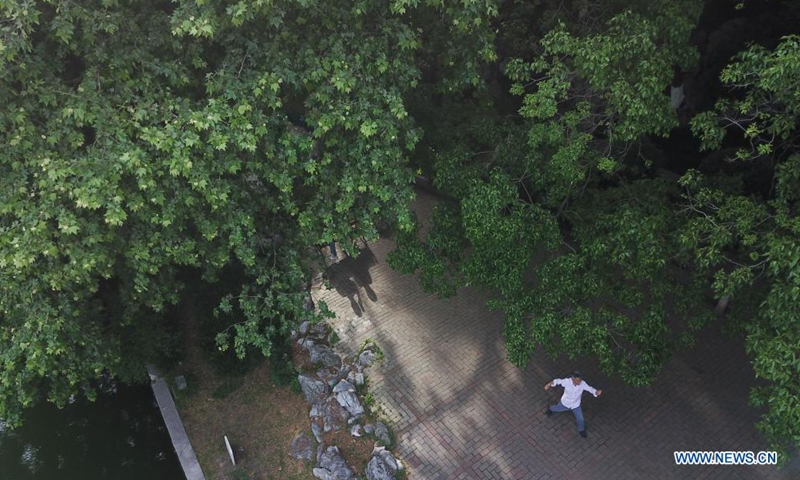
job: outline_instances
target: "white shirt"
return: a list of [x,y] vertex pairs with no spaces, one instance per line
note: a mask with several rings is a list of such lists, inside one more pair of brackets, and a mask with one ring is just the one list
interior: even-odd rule
[[573,409],[579,407],[581,403],[582,392],[587,391],[597,397],[596,389],[590,386],[582,380],[580,382],[577,386],[573,384],[572,378],[563,378],[561,379],[554,379],[550,386],[555,386],[559,385],[564,387],[564,392],[561,398],[561,404],[568,408]]

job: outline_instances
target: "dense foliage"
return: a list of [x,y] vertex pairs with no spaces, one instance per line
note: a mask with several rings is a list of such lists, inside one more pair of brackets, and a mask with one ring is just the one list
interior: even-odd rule
[[706,173],[691,170],[680,181],[685,188],[686,208],[695,214],[683,242],[695,250],[698,264],[714,274],[713,286],[718,296],[735,298],[744,295],[749,308],[742,309],[746,316],[738,320],[747,335],[747,346],[757,376],[769,380],[772,384],[753,390],[752,400],[755,405],[770,407],[760,426],[769,441],[784,448],[791,444],[800,445],[800,388],[798,352],[800,346],[800,178],[800,36],[788,36],[772,51],[756,45],[739,54],[734,62],[722,72],[721,79],[732,88],[733,95],[719,100],[714,111],[698,115],[692,125],[707,149],[719,148],[727,131],[731,130],[744,138],[743,146],[730,154],[733,159],[746,165],[764,163],[771,174],[768,184],[746,185],[757,180],[752,174],[745,176],[741,171]]
[[[172,310],[188,284],[214,283],[234,270],[240,280],[219,305],[217,347],[268,355],[299,317],[316,244],[377,236],[378,225],[392,219],[398,246],[389,261],[401,271],[419,272],[423,288],[449,296],[467,284],[494,292],[490,305],[503,311],[509,359],[523,367],[535,348],[596,357],[602,368],[634,385],[651,384],[673,352],[694,342],[695,332],[713,320],[714,303],[729,307],[724,323],[746,339],[756,373],[771,385],[753,392],[753,404],[768,407],[760,428],[781,452],[800,441],[800,306],[800,225],[797,214],[800,185],[800,39],[796,36],[800,10],[789,1],[724,6],[692,0],[525,1],[315,0],[6,0],[0,4],[0,255],[0,417],[15,423],[23,409],[43,396],[60,404],[105,372],[129,379],[144,374],[141,365],[174,348],[180,326]],[[424,239],[409,209],[414,170],[426,173],[443,196]],[[665,138],[690,129],[697,144],[671,150]],[[763,27],[747,30],[744,17]]]
[[[412,111],[426,129],[420,160],[445,198],[436,209],[424,240],[414,231],[398,236],[398,248],[389,260],[403,272],[419,271],[422,287],[448,296],[464,285],[477,285],[496,293],[490,305],[503,311],[509,359],[525,367],[535,347],[572,356],[591,354],[606,372],[619,375],[632,385],[650,385],[675,350],[694,344],[696,331],[712,321],[715,302],[729,307],[726,329],[745,336],[757,375],[772,383],[753,392],[752,403],[769,407],[760,426],[774,447],[784,452],[800,441],[798,310],[800,247],[796,220],[798,181],[798,62],[796,37],[774,38],[771,45],[746,48],[721,74],[715,110],[698,113],[682,103],[682,87],[672,93],[671,87],[700,77],[701,56],[692,33],[697,30],[702,6],[696,2],[609,2],[594,12],[588,3],[508,2],[498,22],[502,43],[499,57],[512,95],[517,96],[516,114],[508,112],[515,101],[477,89],[462,98],[453,97],[440,101],[439,118],[425,122],[430,113],[422,101]],[[701,149],[714,151],[705,161],[673,160],[657,139],[686,126],[686,117],[696,114],[691,124]]]
[[243,354],[249,345],[269,354],[272,339],[287,331],[302,311],[303,286],[308,279],[307,248],[336,238],[375,237],[378,219],[395,218],[400,229],[408,228],[412,177],[405,160],[419,137],[402,98],[421,76],[414,60],[423,28],[436,21],[448,29],[448,42],[479,53],[490,39],[471,31],[491,7],[477,2],[456,8],[417,6],[415,2],[278,2],[101,0],[74,2],[20,0],[0,3],[0,133],[4,147],[0,164],[0,415],[11,422],[44,391],[50,400],[62,403],[81,387],[91,394],[90,380],[106,371],[129,378],[144,374],[143,362],[162,346],[159,333],[176,319],[156,314],[177,301],[188,269],[213,282],[224,267],[243,268],[248,280],[219,306],[224,314],[236,307],[243,314],[218,336],[218,344]]

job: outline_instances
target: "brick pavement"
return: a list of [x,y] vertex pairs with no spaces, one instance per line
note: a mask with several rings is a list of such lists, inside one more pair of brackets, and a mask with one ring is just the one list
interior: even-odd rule
[[[383,364],[369,368],[370,388],[385,417],[392,423],[398,443],[397,450],[407,466],[410,479],[777,479],[800,478],[800,461],[796,459],[781,471],[771,466],[675,466],[673,459],[674,450],[765,450],[766,444],[754,426],[759,414],[747,405],[748,392],[755,380],[741,343],[712,331],[704,334],[695,348],[672,359],[653,386],[637,389],[602,374],[591,358],[553,360],[537,351],[526,371],[518,370],[507,361],[501,333],[503,316],[484,307],[487,295],[469,288],[446,300],[421,291],[416,276],[400,275],[385,263],[386,254],[394,248],[391,242],[382,238],[356,259],[346,257],[337,268],[353,288],[325,289],[319,280],[312,289],[316,301],[324,300],[338,316],[332,323],[342,340],[336,348],[352,356],[366,338],[374,339],[386,354]],[[590,384],[605,391],[600,398],[584,395],[582,404],[587,424],[588,439],[579,438],[571,413],[544,417],[545,406],[559,400],[561,388],[546,393],[542,387],[553,376],[564,376],[575,367],[581,370]],[[435,199],[420,190],[414,207],[421,218],[427,218]]]

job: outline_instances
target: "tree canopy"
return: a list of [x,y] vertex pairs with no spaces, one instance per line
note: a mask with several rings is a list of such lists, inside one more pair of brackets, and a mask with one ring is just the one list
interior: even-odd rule
[[[521,96],[520,119],[495,118],[491,125],[473,113],[463,121],[473,143],[454,142],[434,160],[433,173],[435,184],[460,201],[434,217],[430,244],[396,252],[395,265],[408,271],[422,267],[424,284],[452,289],[454,284],[427,277],[445,274],[445,264],[461,273],[460,284],[478,284],[499,292],[494,305],[505,312],[509,357],[520,367],[527,363],[533,348],[542,344],[552,351],[596,354],[607,370],[620,373],[634,385],[652,382],[675,344],[686,344],[691,336],[668,336],[667,312],[686,317],[687,309],[702,296],[702,290],[674,263],[688,260],[675,237],[681,223],[668,198],[679,195],[678,186],[647,174],[651,169],[642,142],[647,135],[666,135],[678,120],[663,89],[672,81],[672,66],[688,69],[697,57],[687,40],[700,12],[689,3],[656,2],[640,12],[623,11],[587,35],[576,36],[560,23],[540,39],[534,59],[511,58],[506,66],[513,94]],[[457,231],[461,237],[446,251],[439,249],[440,236],[451,236]],[[705,317],[682,321],[690,331],[705,323]],[[532,262],[536,263],[533,283],[525,275]],[[415,244],[416,236],[405,234],[406,243]],[[479,136],[474,132],[479,129],[493,133]],[[469,255],[461,255],[465,245],[469,245]],[[408,255],[423,248],[426,254]],[[453,221],[464,228],[452,229]]]
[[[606,373],[619,375],[632,385],[650,385],[674,352],[695,343],[695,333],[713,320],[715,302],[730,308],[724,325],[746,338],[757,376],[772,383],[753,392],[752,403],[769,408],[760,425],[771,445],[784,453],[800,441],[798,373],[797,301],[800,280],[793,272],[799,259],[796,214],[798,131],[797,37],[773,38],[767,46],[755,45],[744,50],[721,73],[715,109],[699,113],[681,104],[682,78],[688,88],[702,65],[696,37],[702,4],[687,2],[610,2],[590,15],[584,2],[507,4],[500,17],[500,62],[516,100],[479,91],[440,102],[448,120],[424,122],[429,113],[423,105],[411,110],[424,126],[421,161],[444,198],[434,212],[425,239],[414,231],[400,234],[390,262],[404,272],[419,271],[422,287],[448,296],[464,285],[478,285],[496,294],[489,305],[504,312],[508,358],[522,368],[539,346],[552,354],[592,355]],[[672,158],[659,139],[687,126],[686,117],[695,114],[691,124],[699,149],[713,152],[701,162]],[[786,4],[786,16],[798,13]],[[676,102],[671,88],[680,86]]]
[[[640,387],[652,383],[674,352],[695,342],[695,333],[714,320],[714,305],[729,308],[723,324],[744,338],[757,375],[771,386],[753,391],[752,402],[767,409],[760,426],[772,445],[784,452],[800,442],[800,323],[800,223],[797,214],[800,185],[800,68],[799,9],[788,0],[728,7],[691,0],[528,1],[310,0],[6,0],[0,4],[0,241],[0,417],[14,424],[23,409],[43,397],[60,404],[79,391],[92,395],[92,380],[106,373],[130,379],[143,375],[142,364],[173,348],[168,333],[177,324],[169,309],[178,302],[189,274],[212,283],[231,268],[243,271],[243,280],[218,308],[232,320],[217,336],[218,348],[265,354],[299,320],[316,245],[376,235],[389,218],[398,244],[389,261],[403,272],[419,272],[423,288],[448,296],[469,284],[494,293],[489,306],[503,311],[509,359],[524,367],[535,348],[595,357],[604,370]],[[442,195],[424,239],[410,210],[415,172],[427,174]],[[771,28],[740,28],[749,16]]]
[[[11,422],[44,391],[50,400],[62,403],[80,388],[91,392],[90,380],[106,371],[129,377],[143,374],[143,362],[156,345],[161,325],[149,319],[180,298],[182,271],[193,267],[211,282],[225,266],[240,264],[249,277],[238,295],[222,304],[223,311],[237,303],[244,315],[219,336],[219,344],[242,353],[249,344],[268,354],[272,340],[300,316],[308,246],[362,235],[374,238],[379,219],[394,218],[400,230],[410,225],[411,174],[406,161],[419,135],[402,99],[421,77],[414,58],[430,22],[445,24],[450,44],[473,45],[476,58],[488,40],[474,31],[493,6],[474,1],[448,8],[414,2],[214,1],[109,1],[71,2],[19,0],[2,3],[0,27],[0,134],[5,147],[0,162],[0,316],[0,417]],[[142,340],[132,349],[129,340],[134,337]]]
[[739,314],[738,322],[746,333],[747,347],[757,376],[769,380],[771,384],[752,391],[752,400],[755,405],[768,406],[769,410],[760,425],[768,440],[786,450],[792,442],[800,446],[800,390],[798,354],[800,345],[800,159],[800,37],[793,35],[784,38],[773,51],[754,45],[737,55],[735,61],[722,72],[721,78],[731,89],[732,96],[719,99],[714,110],[694,117],[692,126],[706,149],[719,149],[726,134],[739,134],[743,139],[742,146],[730,154],[732,161],[740,162],[749,169],[760,163],[770,174],[763,184],[740,171],[712,174],[691,170],[681,179],[687,210],[692,213],[692,220],[683,240],[686,245],[694,248],[698,265],[714,275],[713,287],[718,297],[746,297],[745,308]]

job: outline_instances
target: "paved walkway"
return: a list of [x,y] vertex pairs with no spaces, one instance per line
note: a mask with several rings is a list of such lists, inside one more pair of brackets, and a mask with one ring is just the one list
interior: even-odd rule
[[[502,316],[484,307],[487,296],[469,288],[445,301],[421,291],[416,276],[403,276],[385,264],[386,254],[394,248],[391,242],[381,239],[357,259],[343,259],[337,267],[336,289],[326,290],[317,282],[313,292],[316,300],[323,299],[338,316],[332,323],[342,339],[337,348],[352,355],[366,338],[374,339],[385,352],[385,361],[368,372],[372,391],[385,416],[392,422],[398,441],[398,451],[409,468],[409,479],[423,479],[781,479],[800,478],[800,463],[797,459],[782,470],[769,466],[675,466],[673,456],[675,450],[765,451],[766,443],[754,427],[759,415],[746,403],[754,378],[741,343],[708,331],[695,348],[672,360],[657,382],[649,388],[635,389],[602,374],[590,358],[572,361],[536,354],[524,372],[507,362],[501,336]],[[605,391],[599,399],[585,393],[582,404],[587,423],[588,439],[579,438],[572,414],[544,416],[546,406],[559,400],[561,388],[545,392],[542,385],[555,376],[565,376],[574,368],[580,369],[590,384]],[[420,191],[415,207],[421,218],[427,218],[435,199]]]

